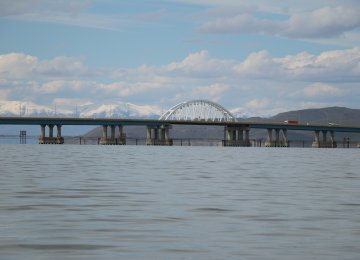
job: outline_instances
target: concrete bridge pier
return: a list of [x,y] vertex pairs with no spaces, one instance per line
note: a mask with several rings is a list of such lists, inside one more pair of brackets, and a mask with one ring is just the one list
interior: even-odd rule
[[[267,139],[265,143],[265,147],[288,147],[289,145],[288,139],[287,136],[287,129],[274,129],[269,128],[268,130],[267,128],[268,135]],[[275,141],[273,138],[273,133],[272,135],[273,130],[275,130]],[[282,135],[280,138],[280,133],[282,133]]]
[[325,130],[321,131],[322,133],[322,140],[320,140],[320,131],[319,131],[317,130],[315,131],[314,140],[312,144],[312,147],[317,148],[336,148],[337,146],[337,144],[335,140],[335,136],[334,131],[329,131],[330,132],[330,141],[327,141],[327,130]]
[[111,125],[110,128],[110,134],[111,132],[110,140],[110,144],[116,144],[115,135],[115,125]]
[[316,148],[320,148],[321,146],[319,135],[320,135],[320,131],[316,131],[318,130],[314,131],[314,140],[312,144],[312,147]]
[[241,128],[237,130],[237,140],[240,144],[244,144],[244,129],[241,129]]
[[250,128],[246,128],[245,131],[245,139],[244,146],[251,146],[250,139]]
[[[125,145],[126,143],[126,134],[123,133],[123,126],[121,125],[103,125],[102,128],[102,136],[100,140],[100,144],[103,145]],[[117,139],[116,137],[116,127],[120,128],[119,129],[119,135]],[[108,135],[108,127],[110,127],[110,138]]]
[[323,140],[322,141],[321,146],[325,148],[329,147],[328,146],[327,141],[327,131],[322,131]]
[[40,145],[41,144],[45,144],[46,132],[46,125],[40,125],[41,129],[41,133],[38,141]]
[[118,145],[126,145],[126,135],[123,130],[123,126],[122,125],[118,125],[119,133],[118,139],[116,140]]
[[335,140],[335,135],[334,131],[329,131],[330,133],[330,147],[333,148],[337,148],[337,144]]
[[289,143],[287,133],[287,129],[282,129],[282,147],[289,147]]
[[59,144],[63,144],[64,142],[64,138],[62,137],[62,133],[61,131],[62,125],[56,125],[57,129],[57,143]]
[[164,125],[160,127],[161,133],[162,138],[161,139],[163,143],[163,145],[170,146],[174,145],[173,144],[173,140],[170,137],[170,129],[173,127],[170,125]]
[[108,143],[108,138],[107,131],[108,125],[103,125],[102,128],[102,136],[100,140],[100,144],[103,145],[107,145]]
[[173,145],[173,141],[170,137],[170,133],[169,132],[172,127],[171,125],[163,125],[159,126],[147,126],[146,128],[147,132],[146,145],[156,145],[171,146]]
[[273,129],[267,129],[268,135],[267,139],[265,143],[265,147],[273,147],[274,145],[273,139],[273,135],[272,133]]
[[240,146],[242,147],[247,146],[251,146],[250,141],[250,136],[249,132],[250,132],[249,128],[245,127],[227,126],[226,126],[224,130],[225,132],[225,140],[223,140],[223,146]]
[[[45,125],[40,125],[41,129],[41,133],[39,138],[38,141],[39,144],[62,144],[64,143],[64,139],[61,135],[61,125],[56,125],[57,127],[57,135],[58,136],[54,137],[54,125],[51,124],[47,125],[43,124]],[[48,126],[49,130],[49,135],[50,136],[46,137],[46,126]]]

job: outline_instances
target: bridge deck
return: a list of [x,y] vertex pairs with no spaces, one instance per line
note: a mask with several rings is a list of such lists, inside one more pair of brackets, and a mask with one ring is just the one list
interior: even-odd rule
[[247,127],[259,129],[283,129],[292,130],[315,131],[323,131],[346,132],[360,133],[360,126],[329,125],[313,124],[288,124],[280,122],[268,123],[246,122],[223,122],[201,121],[186,121],[168,120],[146,119],[101,118],[56,118],[34,117],[0,117],[0,125],[95,125],[140,125],[149,126],[172,125],[202,125],[225,126],[230,126]]

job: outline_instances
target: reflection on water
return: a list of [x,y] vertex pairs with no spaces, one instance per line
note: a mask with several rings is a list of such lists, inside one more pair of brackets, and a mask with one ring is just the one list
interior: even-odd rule
[[0,145],[0,259],[216,259],[360,259],[360,184],[359,161],[360,149],[305,149],[189,147],[106,146]]

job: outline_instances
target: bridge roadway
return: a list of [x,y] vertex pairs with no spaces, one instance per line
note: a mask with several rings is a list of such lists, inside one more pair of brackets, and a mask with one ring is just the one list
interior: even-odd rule
[[[18,117],[0,117],[0,125],[37,125],[41,126],[41,133],[39,139],[39,143],[44,144],[63,144],[63,139],[60,128],[64,125],[86,125],[103,126],[103,135],[100,142],[102,144],[126,144],[126,135],[123,131],[123,126],[132,125],[141,125],[146,126],[147,132],[147,145],[173,145],[169,133],[172,125],[205,125],[224,126],[225,132],[225,138],[223,141],[223,146],[250,146],[250,142],[249,135],[250,129],[266,129],[268,133],[267,139],[265,146],[287,147],[289,142],[287,138],[287,131],[291,130],[314,131],[314,137],[313,147],[336,147],[335,132],[343,132],[360,133],[360,126],[329,125],[311,124],[304,124],[272,123],[243,122],[205,121],[201,120],[197,121],[165,120],[149,119],[94,118],[74,118]],[[55,125],[57,128],[57,135],[55,138],[52,131]],[[120,128],[118,137],[114,136],[116,127]],[[49,134],[47,138],[45,131],[47,125],[49,129]],[[108,138],[107,130],[109,126],[111,134]],[[330,140],[326,139],[329,132]],[[322,139],[320,139],[320,133],[322,133]]]

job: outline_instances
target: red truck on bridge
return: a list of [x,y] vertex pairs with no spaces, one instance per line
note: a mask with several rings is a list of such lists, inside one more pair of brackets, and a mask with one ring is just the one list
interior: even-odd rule
[[287,120],[283,122],[286,124],[298,124],[299,122],[295,120]]

